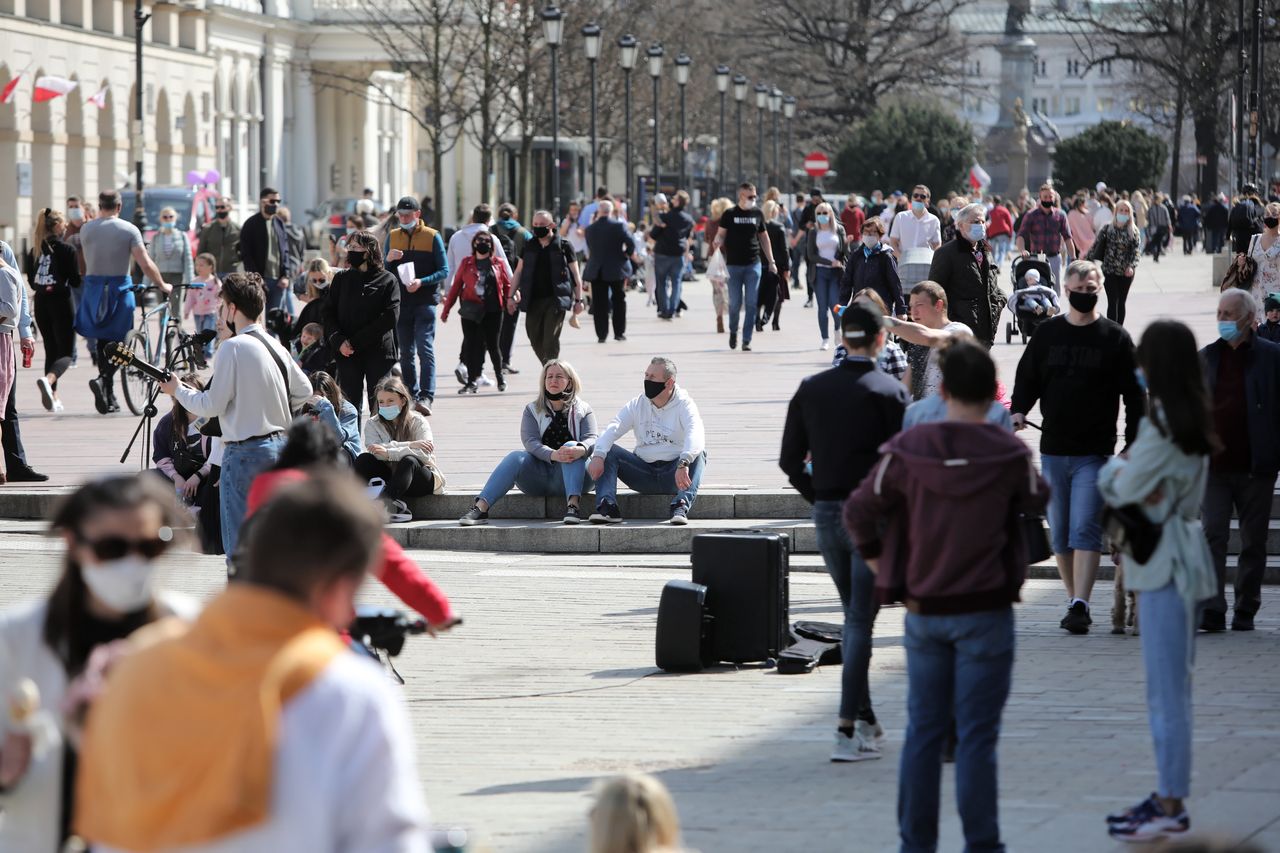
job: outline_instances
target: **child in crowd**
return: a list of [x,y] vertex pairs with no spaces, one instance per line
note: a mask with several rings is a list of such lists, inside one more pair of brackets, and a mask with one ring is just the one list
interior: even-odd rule
[[[216,316],[219,304],[221,283],[216,274],[216,257],[209,253],[200,253],[195,260],[195,275],[187,292],[183,312],[184,319],[194,316],[195,328],[197,332],[216,329]],[[211,339],[204,347],[205,359],[211,358],[214,351],[214,343]]]
[[328,371],[333,359],[330,349],[324,340],[324,330],[322,325],[318,323],[309,323],[304,326],[300,335],[301,348],[296,358],[299,365],[305,374],[309,376],[319,371]]
[[1276,343],[1280,343],[1280,294],[1268,294],[1264,301],[1265,321],[1259,326],[1258,333],[1260,337]]
[[1053,316],[1060,312],[1057,297],[1053,289],[1042,285],[1039,270],[1031,269],[1026,272],[1023,278],[1025,286],[1016,290],[1015,296],[1018,300],[1018,310],[1026,310],[1038,315]]

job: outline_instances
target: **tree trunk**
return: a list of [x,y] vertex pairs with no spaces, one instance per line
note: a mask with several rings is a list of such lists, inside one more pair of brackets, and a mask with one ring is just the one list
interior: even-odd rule
[[520,147],[517,164],[518,174],[517,178],[519,202],[520,208],[528,218],[526,221],[531,221],[534,209],[531,180],[533,143],[533,135],[525,132],[521,137]]
[[1206,160],[1201,172],[1198,190],[1201,199],[1211,198],[1218,190],[1219,148],[1218,112],[1214,110],[1201,115],[1195,115],[1193,119],[1197,150]]
[[433,227],[439,226],[442,232],[446,219],[446,215],[443,205],[443,148],[439,135],[433,135],[432,140],[432,159],[434,204],[439,223],[430,223]]
[[1173,141],[1169,196],[1176,199],[1179,195],[1179,185],[1183,132],[1186,101],[1185,87],[1180,80],[1177,87],[1175,120],[1173,132]]

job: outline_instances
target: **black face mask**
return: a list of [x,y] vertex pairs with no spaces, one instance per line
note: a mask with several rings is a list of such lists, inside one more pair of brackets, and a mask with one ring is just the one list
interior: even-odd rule
[[222,219],[226,219],[229,215],[229,211],[223,210],[219,211],[216,211],[216,217],[221,220]]
[[354,268],[359,267],[365,263],[366,259],[366,251],[362,250],[349,250],[347,254],[347,259],[350,266]]
[[565,399],[569,396],[567,392],[545,392],[546,399],[552,401],[560,401]]
[[531,230],[535,237],[539,239],[544,239],[550,234],[551,230],[549,226],[533,226]]
[[644,379],[644,392],[646,397],[651,400],[662,394],[666,387],[665,381],[657,381]]
[[1086,314],[1092,312],[1096,306],[1098,301],[1098,294],[1073,291],[1068,291],[1068,298],[1070,306],[1080,312]]
[[1042,207],[1047,209],[1052,208],[1054,204],[1053,200],[1044,200],[1042,199],[1040,203]]
[[1280,218],[1274,217],[1264,217],[1264,225],[1269,228],[1274,228],[1280,225]]
[[264,214],[268,216],[273,216],[277,213],[279,206],[278,204],[266,204],[264,207]]
[[489,255],[492,250],[492,245],[486,242],[484,243],[478,243],[473,246],[473,253],[476,255],[485,256]]

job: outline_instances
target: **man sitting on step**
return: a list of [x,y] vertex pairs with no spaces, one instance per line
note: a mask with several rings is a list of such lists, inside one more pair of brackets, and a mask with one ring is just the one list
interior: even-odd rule
[[[654,357],[644,373],[644,392],[627,403],[598,438],[587,472],[596,483],[597,509],[589,520],[594,523],[615,523],[623,521],[616,496],[618,478],[640,494],[674,494],[669,517],[670,524],[685,525],[697,493],[706,461],[704,429],[697,407],[687,392],[676,385],[677,366],[670,358]],[[637,440],[634,453],[617,446],[615,442],[629,431],[634,431]]]

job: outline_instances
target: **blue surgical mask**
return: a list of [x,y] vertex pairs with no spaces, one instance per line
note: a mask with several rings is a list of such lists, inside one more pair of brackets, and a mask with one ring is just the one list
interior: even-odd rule
[[417,219],[407,224],[403,223],[400,223],[400,229],[407,231],[411,231],[415,229],[417,224]]
[[391,421],[398,417],[403,407],[396,405],[398,406],[379,406],[378,412],[380,417],[385,420]]
[[1229,343],[1240,335],[1240,330],[1237,322],[1226,320],[1218,320],[1218,326],[1219,336],[1225,342]]
[[1140,367],[1135,369],[1134,373],[1135,375],[1135,379],[1139,387],[1144,393],[1148,392],[1148,386],[1144,371]]
[[816,215],[816,221],[821,225],[825,225],[829,223],[830,219],[829,215]]
[[172,230],[175,226],[175,222],[169,221],[171,222],[161,222],[159,227],[163,230]]
[[917,213],[921,212],[925,210],[925,203],[922,201],[912,201],[911,206],[912,210]]
[[1130,218],[1128,214],[1115,214],[1115,220],[1117,224],[1121,225],[1125,225],[1128,223]]
[[974,223],[969,226],[968,233],[968,238],[971,242],[976,243],[984,239],[986,235],[986,226],[982,223]]

